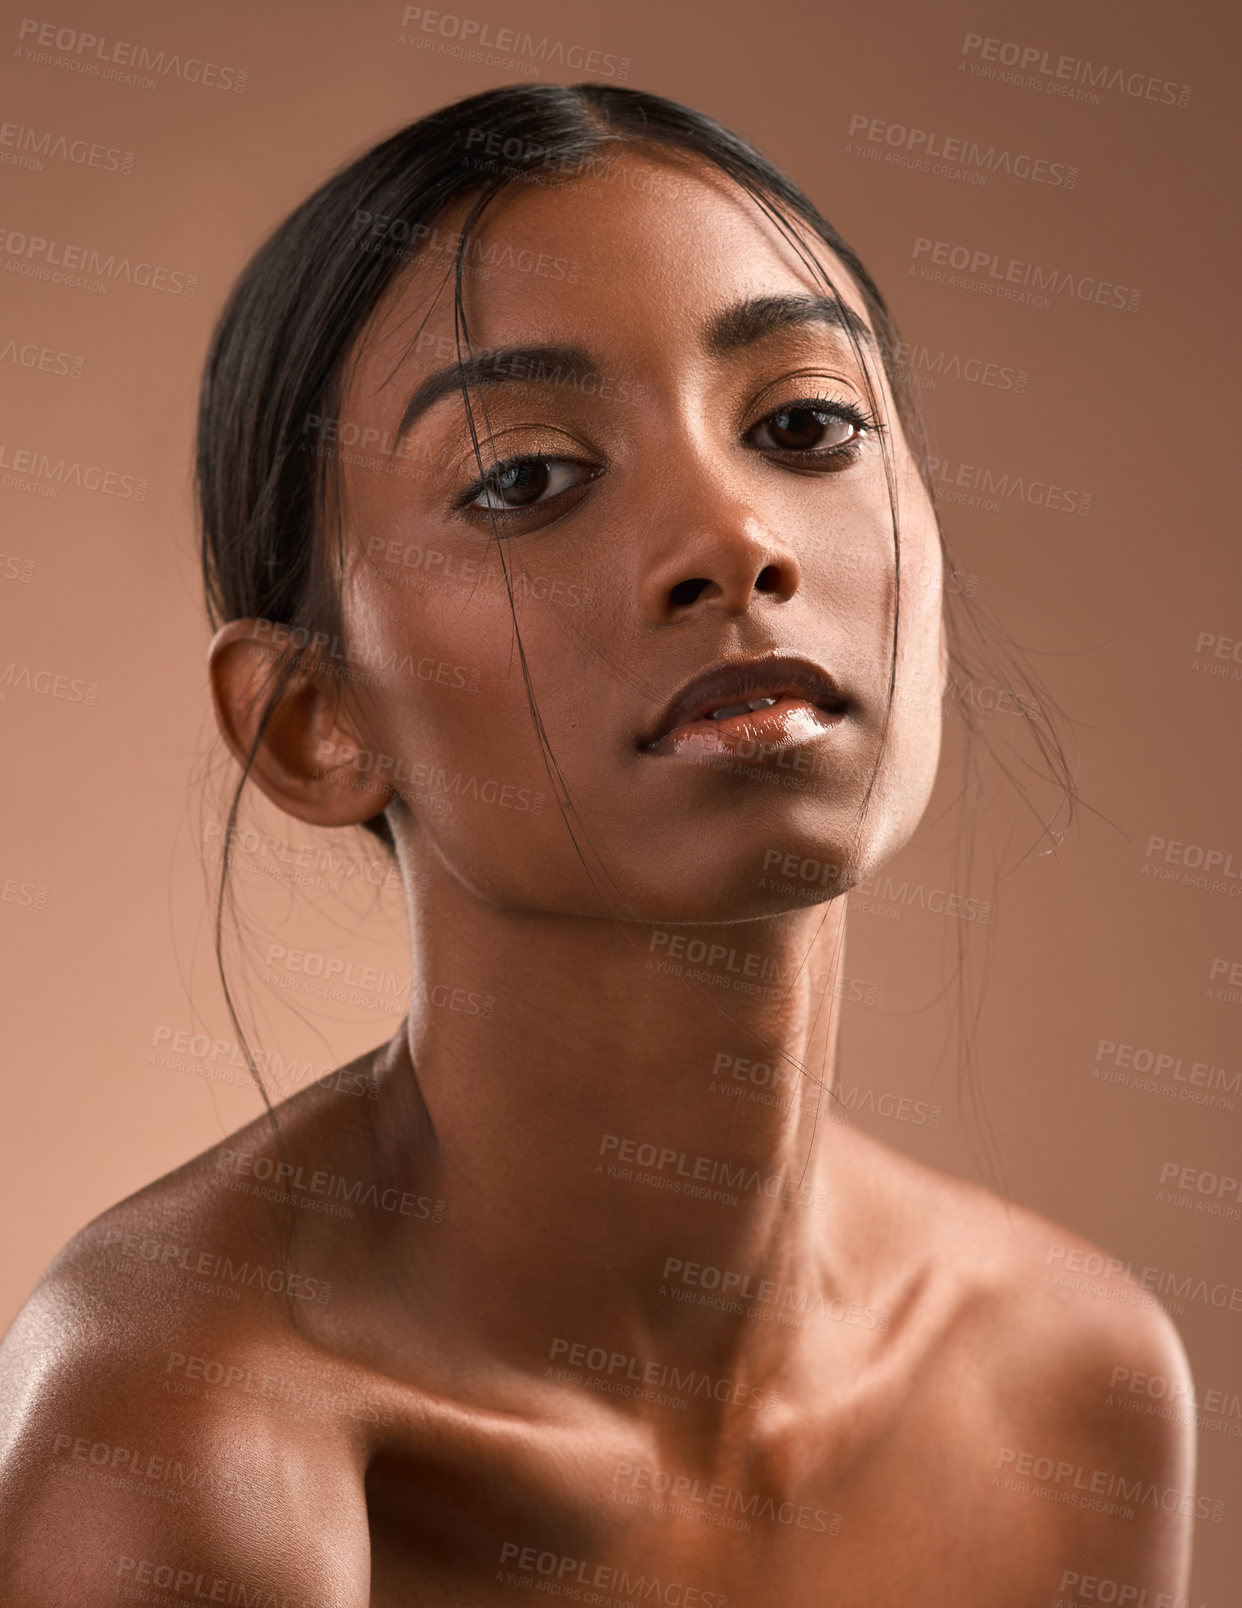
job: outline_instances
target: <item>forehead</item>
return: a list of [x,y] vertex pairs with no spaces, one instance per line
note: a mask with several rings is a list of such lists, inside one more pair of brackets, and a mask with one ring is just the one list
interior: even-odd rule
[[[643,361],[691,346],[723,311],[750,299],[781,294],[825,295],[824,282],[802,256],[819,265],[837,296],[864,325],[869,323],[865,302],[837,256],[799,218],[787,219],[798,243],[792,243],[739,186],[707,163],[674,153],[631,147],[593,174],[550,182],[515,182],[497,194],[471,229],[462,256],[462,308],[471,347],[495,348],[535,340],[572,340],[601,354],[624,352]],[[418,247],[408,246],[411,262],[390,287],[358,350],[357,377],[365,391],[379,374],[435,366],[434,353],[442,363],[446,336],[456,345],[454,282],[461,237],[475,198],[459,200],[419,232]]]

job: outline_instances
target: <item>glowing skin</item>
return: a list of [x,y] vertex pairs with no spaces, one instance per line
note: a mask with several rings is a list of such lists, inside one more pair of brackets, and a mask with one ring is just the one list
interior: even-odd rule
[[[478,672],[476,693],[394,671],[357,684],[303,678],[267,730],[254,781],[299,820],[343,826],[386,809],[407,889],[414,977],[495,1000],[489,1018],[416,1001],[394,1042],[365,1062],[381,1081],[378,1103],[312,1090],[283,1109],[284,1151],[260,1123],[92,1224],[6,1343],[4,1376],[27,1446],[63,1420],[79,1434],[246,1461],[260,1495],[150,1513],[134,1496],[13,1471],[5,1488],[31,1557],[15,1577],[33,1608],[69,1600],[46,1582],[108,1576],[117,1556],[209,1558],[216,1572],[343,1608],[527,1602],[522,1549],[555,1558],[553,1578],[619,1595],[613,1568],[696,1587],[700,1608],[877,1604],[1026,1608],[1052,1601],[1067,1569],[1174,1593],[1184,1585],[1189,1519],[1151,1506],[1128,1519],[1021,1495],[1003,1482],[1026,1451],[1188,1490],[1190,1449],[1180,1426],[1103,1406],[1114,1366],[1185,1378],[1184,1358],[1165,1319],[1049,1284],[1049,1246],[1084,1242],[977,1189],[933,1173],[828,1120],[849,889],[910,839],[938,765],[944,661],[938,586],[901,586],[894,688],[895,504],[902,574],[939,575],[936,527],[881,373],[830,320],[789,311],[824,288],[753,204],[707,169],[637,151],[622,160],[634,183],[512,187],[487,211],[479,238],[581,265],[572,282],[509,270],[464,285],[473,348],[579,348],[596,383],[520,379],[517,361],[471,395],[485,479],[481,486],[461,395],[448,391],[412,421],[407,474],[344,461],[344,632],[380,663],[429,660]],[[443,1201],[443,1219],[361,1208],[352,1222],[299,1212],[290,1265],[333,1286],[332,1300],[219,1299],[107,1278],[108,1324],[92,1319],[100,1236],[132,1230],[277,1262],[279,1219],[258,1199],[214,1187],[240,1151]],[[341,419],[390,440],[455,339],[439,261],[410,267],[358,342]],[[161,1392],[173,1356],[194,1353],[370,1404],[292,1422],[221,1402]],[[818,668],[836,701],[744,686],[652,742],[673,699],[703,670],[745,659]],[[232,621],[212,643],[212,680],[226,740],[246,750],[259,686],[261,622]],[[706,1092],[722,1052],[790,1070],[784,1101],[743,1106]],[[817,905],[779,891],[764,864],[772,848],[837,867]],[[499,566],[487,513],[508,495],[531,500],[498,518],[522,650],[481,566]],[[659,965],[701,944],[724,977],[779,980],[724,992]],[[29,1384],[53,1302],[66,1358],[49,1386]],[[732,1270],[769,1298],[713,1299],[690,1268]],[[863,327],[866,308],[839,264],[807,240]],[[499,784],[486,799],[445,792],[439,774]],[[661,1511],[653,1470],[677,1476],[682,1511]],[[695,1521],[694,1513],[752,1513],[749,1530]],[[819,1315],[781,1324],[781,1290]],[[549,771],[531,716],[526,677],[556,769]],[[82,1537],[64,1559],[41,1535]],[[670,1386],[670,1368],[710,1384]],[[726,1166],[757,1186],[718,1184]]]

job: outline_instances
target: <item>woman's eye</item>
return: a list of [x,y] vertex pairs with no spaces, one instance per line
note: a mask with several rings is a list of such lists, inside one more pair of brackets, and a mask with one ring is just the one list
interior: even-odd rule
[[757,446],[771,450],[805,453],[828,457],[841,455],[861,442],[868,429],[868,423],[859,410],[851,406],[828,405],[815,401],[805,401],[785,406],[766,416],[751,432]]
[[463,506],[488,510],[508,510],[524,508],[547,500],[585,481],[593,472],[589,466],[574,460],[530,457],[502,463],[490,471],[471,489]]
[[[767,415],[748,433],[754,445],[763,450],[796,454],[826,466],[839,467],[854,461],[868,432],[881,429],[854,404],[812,398],[788,404]],[[530,455],[497,463],[461,495],[456,507],[497,513],[521,511],[546,502],[591,480],[602,471],[575,459]]]

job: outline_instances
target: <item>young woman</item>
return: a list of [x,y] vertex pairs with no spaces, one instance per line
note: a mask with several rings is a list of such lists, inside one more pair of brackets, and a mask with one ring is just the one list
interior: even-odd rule
[[[222,733],[250,781],[301,822],[368,829],[393,853],[406,889],[416,988],[393,1041],[103,1215],[59,1255],[3,1347],[3,1601],[36,1608],[126,1600],[388,1608],[526,1602],[541,1594],[600,1604],[1049,1608],[1094,1579],[1169,1605],[1187,1580],[1193,1469],[1184,1428],[1112,1407],[1107,1382],[1117,1366],[1187,1381],[1177,1334],[1154,1301],[1061,1275],[1093,1251],[1069,1232],[831,1122],[848,892],[910,839],[933,787],[948,666],[940,535],[885,304],[856,257],[787,178],[710,119],[645,93],[590,86],[490,91],[407,127],[333,178],[279,229],[243,274],[217,330],[203,392],[199,454],[214,697]],[[774,1068],[772,1104],[723,1099],[715,1079],[748,1058]]]

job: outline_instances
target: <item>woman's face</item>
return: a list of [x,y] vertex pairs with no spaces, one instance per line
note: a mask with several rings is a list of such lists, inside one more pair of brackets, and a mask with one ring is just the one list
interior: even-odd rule
[[[805,236],[848,310],[835,309],[792,247],[730,181],[699,165],[631,150],[602,181],[515,184],[490,204],[466,257],[463,313],[477,364],[469,397],[484,471],[481,478],[457,373],[451,267],[465,205],[439,219],[359,342],[331,437],[341,458],[347,560],[343,622],[364,673],[350,683],[360,758],[340,744],[320,756],[342,785],[368,787],[377,775],[400,797],[389,819],[411,856],[434,855],[480,897],[505,908],[700,922],[767,916],[829,895],[866,876],[908,839],[929,797],[940,745],[941,560],[934,520],[871,343],[862,299],[825,245]],[[901,579],[895,694],[888,708],[896,604],[893,505],[898,509]],[[790,894],[787,855],[822,867]],[[843,319],[853,322],[867,355],[861,366]],[[540,748],[528,687],[551,758]]]

